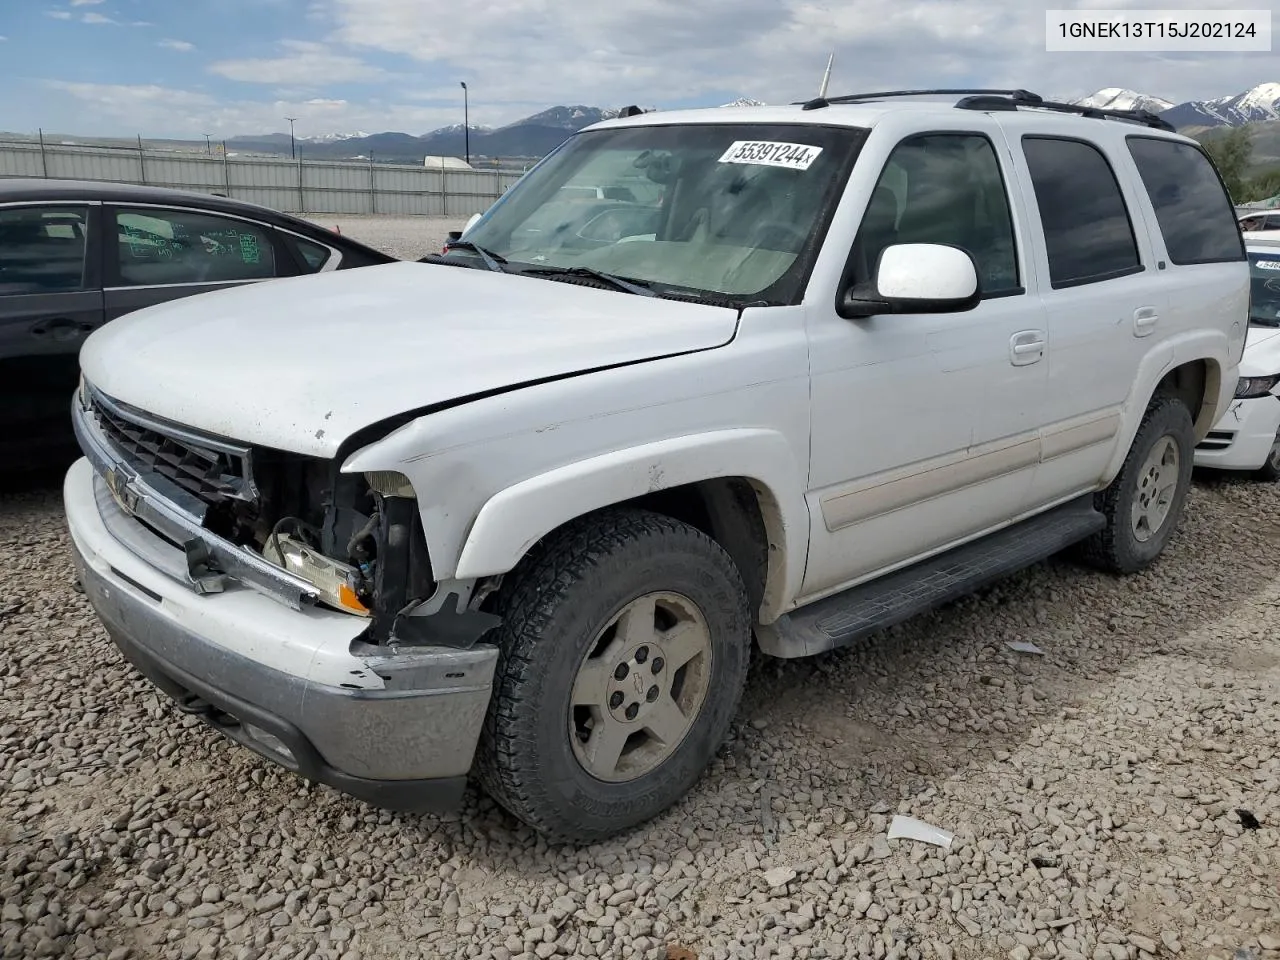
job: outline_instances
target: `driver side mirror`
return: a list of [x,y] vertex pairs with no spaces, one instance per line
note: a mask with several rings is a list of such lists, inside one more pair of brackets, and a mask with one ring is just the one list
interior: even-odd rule
[[869,283],[852,286],[841,295],[837,307],[838,314],[845,319],[857,319],[883,314],[907,314],[963,312],[974,308],[982,301],[976,265],[970,254],[955,246],[930,243],[906,243],[888,246],[880,255],[873,278]]
[[470,217],[461,232],[461,235],[465,235],[481,218],[483,214],[476,213]]

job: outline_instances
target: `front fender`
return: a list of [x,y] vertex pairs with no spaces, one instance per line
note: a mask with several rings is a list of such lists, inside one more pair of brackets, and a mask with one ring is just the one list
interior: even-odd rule
[[802,484],[805,474],[782,434],[766,429],[729,429],[665,439],[581,460],[529,478],[500,491],[485,502],[470,529],[456,566],[456,579],[467,580],[509,572],[534,543],[558,527],[588,512],[658,491],[709,479],[743,477],[764,488],[768,496],[761,498],[771,542],[771,565],[778,560],[781,577],[771,577],[775,602],[778,595],[795,596],[803,575],[808,523]]

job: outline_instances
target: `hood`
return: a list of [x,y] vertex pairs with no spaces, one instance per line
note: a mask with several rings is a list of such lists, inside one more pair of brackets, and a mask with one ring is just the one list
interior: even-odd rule
[[1242,357],[1238,374],[1243,377],[1260,377],[1274,375],[1280,373],[1280,328],[1260,326],[1251,324],[1248,330],[1245,350]]
[[739,313],[731,308],[646,297],[563,282],[450,266],[403,262],[265,282],[196,295],[126,314],[89,335],[79,356],[85,377],[107,395],[169,420],[236,441],[329,458],[352,433],[385,418],[481,393],[593,369],[716,347],[732,340]]

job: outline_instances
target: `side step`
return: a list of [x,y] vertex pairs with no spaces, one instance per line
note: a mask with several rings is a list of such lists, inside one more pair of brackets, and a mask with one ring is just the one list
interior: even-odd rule
[[762,650],[773,657],[791,658],[807,656],[849,645],[864,637],[969,594],[987,584],[1032,565],[1097,532],[1105,526],[1105,517],[1094,508],[1091,493],[1057,508],[921,562],[786,614],[769,629],[758,631]]

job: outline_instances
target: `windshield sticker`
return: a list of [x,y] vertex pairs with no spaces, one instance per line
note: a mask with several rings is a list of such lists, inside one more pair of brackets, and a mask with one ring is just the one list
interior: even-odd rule
[[1264,270],[1280,270],[1280,261],[1274,260],[1259,260],[1255,262],[1257,267]]
[[802,144],[772,141],[735,141],[718,160],[722,163],[733,163],[763,165],[803,170],[807,170],[822,151],[822,148]]

